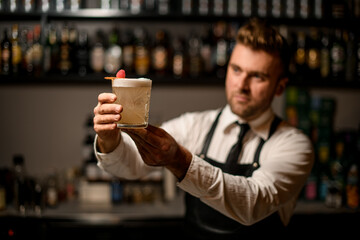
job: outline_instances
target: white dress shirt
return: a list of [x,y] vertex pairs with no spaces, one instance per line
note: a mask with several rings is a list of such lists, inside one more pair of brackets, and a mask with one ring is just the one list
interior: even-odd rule
[[[297,198],[311,170],[313,163],[313,149],[310,140],[299,130],[283,121],[269,140],[265,142],[260,154],[259,161],[260,167],[254,171],[252,177],[237,176],[225,173],[197,156],[202,149],[206,136],[220,109],[199,112],[185,113],[179,117],[164,123],[162,127],[175,138],[177,142],[194,154],[188,170],[183,180],[177,183],[178,187],[198,198],[205,203],[221,212],[227,216],[245,225],[250,225],[278,211],[282,222],[287,225],[293,213]],[[96,152],[100,167],[113,174],[122,178],[133,179],[140,178],[159,168],[145,165],[142,160],[133,141],[127,134],[123,133],[119,146],[112,152],[107,154]],[[224,163],[231,148],[237,140],[240,129],[234,122],[245,122],[232,112],[228,104],[223,110],[209,147],[207,155],[211,159]],[[239,157],[239,164],[253,163],[255,152],[261,138],[267,139],[269,131],[274,116],[273,109],[269,109],[258,118],[248,123],[251,128],[247,133],[243,141],[243,150]]]

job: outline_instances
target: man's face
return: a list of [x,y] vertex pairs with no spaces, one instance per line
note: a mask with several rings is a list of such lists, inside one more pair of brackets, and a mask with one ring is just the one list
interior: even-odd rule
[[269,108],[275,95],[281,95],[287,83],[287,78],[279,78],[282,71],[281,64],[279,58],[260,50],[256,51],[241,44],[236,44],[233,51],[227,68],[226,85],[226,92],[227,100],[233,112],[245,120],[249,121],[256,118]]

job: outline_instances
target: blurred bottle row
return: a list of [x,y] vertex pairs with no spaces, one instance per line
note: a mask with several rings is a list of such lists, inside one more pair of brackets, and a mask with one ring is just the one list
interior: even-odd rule
[[324,29],[310,28],[308,32],[300,30],[296,32],[292,32],[288,38],[289,42],[291,45],[293,58],[290,67],[290,71],[294,76],[303,77],[309,76],[312,80],[323,79],[328,79],[351,82],[352,81],[360,81],[360,34],[344,29],[337,28],[331,29]]
[[286,90],[286,98],[285,115],[289,123],[303,130],[309,137],[313,144],[315,152],[315,162],[311,173],[301,195],[302,199],[323,201],[326,206],[337,208],[344,207],[355,209],[360,208],[360,124],[358,129],[354,129],[334,130],[334,121],[336,110],[336,102],[335,98],[310,95],[306,89],[291,87]]
[[77,189],[77,184],[80,174],[76,168],[71,168],[61,173],[61,174],[55,171],[49,173],[44,177],[35,177],[28,173],[26,169],[25,159],[23,155],[20,154],[13,157],[13,166],[0,169],[0,210],[3,210],[7,208],[15,209],[22,214],[32,212],[39,215],[45,207],[55,207],[57,204],[65,199],[74,199]]
[[160,75],[173,75],[178,78],[188,75],[192,77],[197,77],[204,73],[216,73],[222,78],[225,74],[225,66],[234,41],[235,27],[224,22],[219,22],[206,28],[203,34],[192,31],[187,38],[176,37],[171,38],[166,30],[159,30],[152,34],[143,28],[127,29],[122,30],[115,28],[108,32],[98,30],[93,39],[89,39],[87,31],[77,29],[73,24],[64,24],[59,30],[52,26],[44,31],[46,43],[41,45],[41,32],[40,25],[36,25],[33,29],[29,28],[19,29],[18,23],[12,26],[11,33],[5,28],[2,38],[1,49],[1,67],[0,71],[2,75],[31,75],[38,76],[49,73],[59,73],[66,75],[73,73],[84,76],[90,72],[102,72],[113,74],[120,68],[124,68],[128,74],[145,75],[152,73]]
[[[120,68],[124,68],[128,74],[141,76],[152,74],[177,78],[191,77],[196,78],[203,76],[215,76],[220,79],[224,78],[226,71],[226,65],[234,45],[238,24],[219,21],[212,24],[205,24],[202,31],[190,30],[187,36],[172,36],[164,29],[151,33],[146,28],[124,29],[114,28],[110,31],[98,30],[94,37],[90,38],[86,30],[77,28],[74,24],[64,24],[60,27],[50,26],[43,31],[39,24],[32,27],[19,27],[19,24],[14,24],[11,29],[5,28],[1,37],[0,62],[0,74],[18,76],[33,76],[37,77],[48,74],[56,74],[67,75],[72,73],[82,77],[93,72],[113,74]],[[293,30],[281,25],[281,30],[290,42],[293,59],[289,71],[297,77],[307,77],[312,80],[323,79],[336,79],[342,81],[360,81],[360,34],[351,31],[338,29],[318,28],[313,27],[306,30]]]
[[80,9],[92,8],[105,9],[118,9],[123,10],[132,14],[139,14],[148,13],[162,15],[174,14],[208,16],[208,15],[221,16],[239,16],[248,17],[252,16],[281,18],[300,18],[304,19],[309,18],[343,18],[351,16],[356,17],[360,17],[360,0],[260,0],[181,0],[177,1],[163,0],[99,0],[95,1],[89,0],[56,0],[52,1],[48,0],[1,0],[0,10],[10,12],[62,12],[67,10],[76,11]]
[[176,195],[175,188],[175,183],[172,176],[161,170],[136,181],[125,180],[117,178],[106,172],[97,166],[97,160],[95,156],[93,146],[95,133],[93,129],[92,114],[85,119],[84,132],[84,136],[82,144],[82,158],[80,166],[69,167],[64,169],[52,169],[46,171],[43,176],[35,176],[27,170],[27,166],[30,162],[25,161],[25,156],[21,154],[17,154],[13,156],[13,165],[11,166],[0,168],[0,211],[6,209],[16,209],[20,214],[35,215],[39,215],[48,208],[55,208],[64,203],[75,201],[78,203],[107,205],[124,204],[155,203],[167,202],[173,200]]

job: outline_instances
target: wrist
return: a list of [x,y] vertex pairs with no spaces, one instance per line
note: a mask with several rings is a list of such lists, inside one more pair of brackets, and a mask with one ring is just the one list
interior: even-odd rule
[[181,146],[179,146],[178,153],[177,151],[176,157],[172,163],[165,167],[167,168],[177,177],[178,181],[181,181],[185,176],[191,163],[192,159],[192,155],[188,150]]
[[98,152],[103,153],[109,153],[115,150],[115,148],[119,145],[121,138],[121,134],[119,133],[116,137],[111,139],[112,140],[107,140],[102,138],[98,136],[97,138],[96,147],[98,151]]

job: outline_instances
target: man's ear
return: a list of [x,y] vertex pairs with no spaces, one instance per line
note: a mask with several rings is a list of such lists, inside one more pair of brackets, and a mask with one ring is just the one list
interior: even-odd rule
[[276,96],[280,96],[284,91],[286,87],[288,80],[288,79],[289,78],[285,77],[278,80],[280,81],[278,82],[275,94]]

